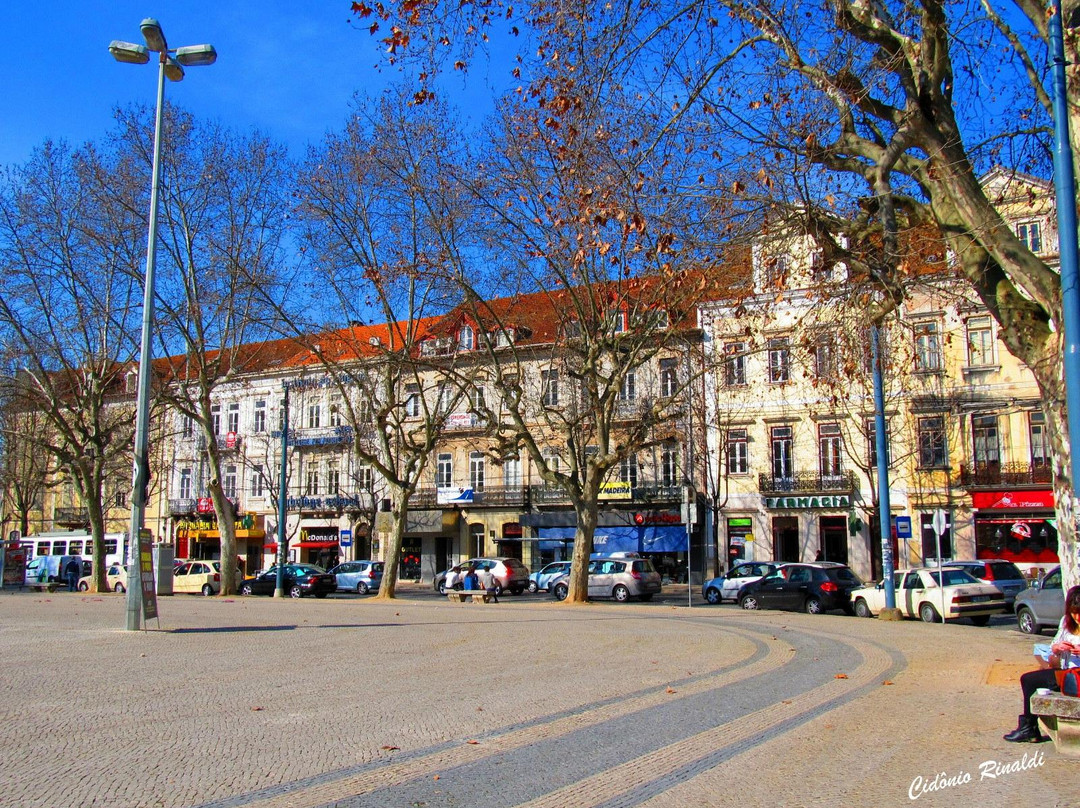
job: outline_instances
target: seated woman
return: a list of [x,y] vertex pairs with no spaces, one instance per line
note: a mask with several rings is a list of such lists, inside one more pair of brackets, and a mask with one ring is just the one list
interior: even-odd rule
[[1072,586],[1065,596],[1065,612],[1051,645],[1050,667],[1021,674],[1020,680],[1024,701],[1024,713],[1019,716],[1018,728],[1002,737],[1009,742],[1039,742],[1047,739],[1040,733],[1037,717],[1031,713],[1030,700],[1037,689],[1044,688],[1058,690],[1055,669],[1075,667],[1075,659],[1069,655],[1080,654],[1080,586]]

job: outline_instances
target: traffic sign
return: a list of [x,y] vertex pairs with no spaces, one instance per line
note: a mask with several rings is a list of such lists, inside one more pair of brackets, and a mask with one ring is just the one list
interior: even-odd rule
[[942,509],[938,509],[934,511],[932,519],[932,526],[934,531],[937,535],[939,537],[943,535],[948,525],[946,512]]
[[897,539],[908,539],[912,538],[912,524],[910,516],[895,516],[894,521]]

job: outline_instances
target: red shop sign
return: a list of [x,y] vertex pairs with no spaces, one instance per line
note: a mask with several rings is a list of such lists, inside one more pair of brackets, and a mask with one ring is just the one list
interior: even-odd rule
[[972,506],[981,509],[1010,509],[1055,508],[1055,503],[1053,490],[1032,490],[1025,491],[976,492],[972,494]]

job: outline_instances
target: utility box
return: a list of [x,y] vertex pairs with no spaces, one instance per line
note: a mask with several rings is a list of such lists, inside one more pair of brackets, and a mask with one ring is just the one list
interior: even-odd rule
[[172,544],[158,543],[152,546],[152,555],[156,589],[157,595],[173,595],[173,577],[175,552]]

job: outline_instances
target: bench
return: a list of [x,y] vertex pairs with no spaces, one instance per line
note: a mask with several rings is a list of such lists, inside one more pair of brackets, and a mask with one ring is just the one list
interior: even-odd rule
[[1080,758],[1080,698],[1060,694],[1055,692],[1047,694],[1034,694],[1031,698],[1031,711],[1039,717],[1040,723],[1052,740],[1058,752],[1064,756]]
[[59,587],[63,586],[66,588],[67,584],[56,581],[44,582],[38,581],[34,581],[26,584],[27,587],[35,591],[42,592],[54,593]]
[[489,603],[493,601],[495,594],[487,590],[447,590],[447,596],[449,600],[463,603],[469,600],[474,603]]

